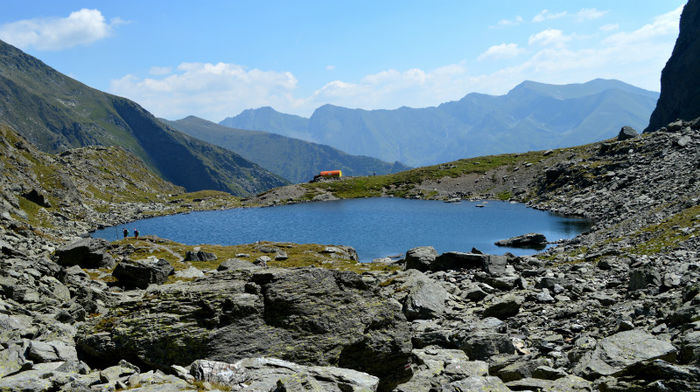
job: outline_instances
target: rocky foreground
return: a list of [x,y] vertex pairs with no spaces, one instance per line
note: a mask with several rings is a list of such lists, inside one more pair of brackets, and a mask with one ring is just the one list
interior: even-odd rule
[[[430,247],[410,249],[401,261],[359,266],[351,248],[262,243],[235,249],[186,247],[154,238],[107,243],[96,239],[73,242],[79,232],[142,214],[174,211],[177,206],[216,202],[173,197],[166,185],[143,203],[108,201],[83,191],[99,174],[70,173],[74,166],[66,163],[62,189],[52,191],[41,176],[22,178],[23,171],[45,158],[18,139],[4,145],[3,166],[16,177],[4,181],[3,195],[8,211],[0,216],[0,390],[43,391],[80,391],[103,390],[168,391],[178,390],[333,391],[693,391],[700,390],[700,242],[700,121],[672,123],[656,132],[639,136],[622,133],[619,139],[544,155],[541,162],[509,168],[507,178],[498,177],[498,185],[538,208],[593,218],[595,226],[587,233],[531,258],[456,252],[439,255]],[[480,184],[493,184],[500,167],[475,177],[444,178],[445,196],[469,197]],[[79,150],[51,160],[76,159],[89,151]],[[415,189],[440,189],[434,181],[416,184]],[[126,206],[121,214],[103,206]],[[66,213],[54,210],[59,203],[66,203]],[[21,178],[24,189],[11,184]],[[70,196],[84,201],[69,204]]]

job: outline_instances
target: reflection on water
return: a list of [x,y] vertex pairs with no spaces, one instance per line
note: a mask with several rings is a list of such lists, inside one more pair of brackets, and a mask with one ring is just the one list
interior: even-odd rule
[[[531,232],[543,233],[549,241],[571,238],[589,228],[588,222],[580,219],[559,216],[529,208],[524,205],[497,201],[448,203],[436,201],[410,200],[391,198],[375,198],[300,204],[267,208],[251,208],[200,212],[147,219],[97,231],[93,236],[110,240],[119,239],[123,228],[140,230],[141,235],[154,235],[187,244],[212,244],[231,245],[267,241],[350,245],[354,247],[364,262],[374,258],[400,254],[413,247],[427,245],[435,247],[439,252],[454,251],[469,251],[474,247],[486,253],[499,254],[510,252],[517,255],[532,254],[533,250],[495,247],[495,241]],[[481,204],[485,208],[475,208]]]
[[579,218],[565,217],[560,217],[560,219],[555,222],[559,231],[561,231],[565,236],[569,238],[574,237],[580,233],[588,231],[591,227],[591,222],[587,220]]

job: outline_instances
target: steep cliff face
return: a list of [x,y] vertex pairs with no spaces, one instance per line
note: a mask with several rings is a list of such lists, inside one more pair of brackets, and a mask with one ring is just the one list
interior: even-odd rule
[[672,54],[661,74],[661,93],[656,108],[651,116],[649,125],[644,132],[651,132],[676,119],[690,120],[700,116],[700,0],[689,0],[682,13],[680,23],[680,31]]

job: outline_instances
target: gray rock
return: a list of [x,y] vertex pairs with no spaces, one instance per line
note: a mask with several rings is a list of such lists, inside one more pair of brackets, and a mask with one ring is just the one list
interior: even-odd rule
[[237,258],[231,258],[233,259],[228,259],[221,263],[217,268],[218,271],[226,271],[245,270],[249,270],[260,269],[261,267],[250,262],[249,261]]
[[564,370],[560,369],[556,369],[548,366],[538,366],[532,373],[532,377],[534,378],[550,380],[555,380],[567,376],[567,374]]
[[643,361],[660,358],[661,359],[674,357],[677,349],[668,341],[661,340],[641,330],[632,330],[620,332],[599,341],[594,351],[584,356],[575,368],[575,372],[588,379],[593,379],[603,376],[616,375],[621,373],[630,367]]
[[28,370],[1,378],[0,379],[0,390],[3,391],[40,392],[50,391],[54,384],[50,377],[54,374],[50,371],[34,370]]
[[449,294],[441,285],[417,271],[406,280],[408,281],[400,288],[408,292],[404,302],[403,311],[408,320],[423,319],[427,319],[440,317],[445,311],[445,303],[449,296]]
[[522,235],[513,237],[495,242],[495,245],[505,247],[526,248],[539,249],[543,249],[547,246],[547,241],[546,237],[542,234],[538,233],[528,233]]
[[406,253],[405,259],[406,261],[405,269],[415,269],[424,272],[430,270],[431,265],[437,257],[437,251],[431,246],[423,246],[410,249]]
[[176,271],[175,274],[176,277],[181,278],[189,279],[198,278],[204,277],[204,272],[201,270],[195,267],[192,266],[184,270]]
[[488,360],[493,356],[499,354],[511,354],[515,353],[515,347],[510,336],[496,332],[486,331],[478,331],[469,335],[461,342],[459,347],[464,351],[471,360]]
[[684,147],[688,145],[691,141],[692,140],[690,136],[686,135],[682,136],[676,141],[676,144],[680,147]]
[[508,294],[498,298],[489,306],[483,311],[483,317],[494,317],[503,320],[507,318],[515,316],[519,311],[521,306],[524,301],[523,297],[511,294]]
[[270,257],[266,256],[259,256],[253,263],[254,265],[262,267],[267,267],[267,263],[273,260]]
[[357,391],[376,391],[379,383],[379,378],[358,371],[333,367],[315,366],[305,366],[279,359],[262,357],[260,358],[248,358],[240,360],[232,364],[214,361],[198,360],[191,365],[190,370],[193,377],[197,380],[229,386],[234,391],[328,391],[334,392]]
[[619,141],[627,140],[630,139],[634,138],[638,136],[638,132],[633,128],[629,126],[623,126],[618,134],[617,139]]
[[168,276],[174,273],[174,268],[164,259],[160,259],[155,262],[148,260],[140,260],[136,261],[130,260],[123,260],[117,265],[112,274],[116,278],[118,279],[119,283],[129,288],[137,288],[146,289],[150,283],[161,284],[167,280]]
[[115,262],[110,255],[106,253],[109,243],[102,239],[86,238],[61,247],[56,250],[54,256],[56,261],[59,265],[67,267],[77,265],[83,268],[110,268],[114,266]]
[[207,252],[200,250],[196,251],[187,251],[185,256],[184,261],[212,261],[217,259],[217,256],[213,253]]
[[412,347],[409,327],[397,301],[377,296],[378,286],[371,285],[355,273],[316,268],[294,269],[268,269],[253,271],[240,270],[210,275],[198,280],[151,287],[138,300],[119,303],[107,315],[91,319],[79,329],[76,339],[79,350],[96,359],[120,358],[137,358],[150,366],[168,370],[172,364],[187,364],[203,358],[233,363],[245,357],[272,355],[285,360],[353,369],[379,377],[390,386],[407,377],[407,365]]
[[509,392],[511,391],[499,378],[488,376],[486,377],[470,377],[463,380],[453,382],[447,385],[442,386],[441,391],[446,392],[464,392],[468,391],[491,392]]
[[654,288],[659,288],[661,285],[661,277],[658,271],[656,271],[653,266],[647,265],[630,270],[629,277],[628,290],[633,291],[643,289],[650,285]]
[[27,358],[38,363],[65,361],[77,361],[78,359],[75,347],[60,341],[51,341],[47,342],[35,341],[30,341],[27,353]]
[[413,349],[413,361],[414,373],[412,378],[407,382],[396,387],[395,392],[423,391],[426,390],[470,377],[479,377],[488,376],[488,363],[481,361],[470,361],[466,355],[462,350],[450,349],[444,349],[437,347],[430,347],[422,349]]

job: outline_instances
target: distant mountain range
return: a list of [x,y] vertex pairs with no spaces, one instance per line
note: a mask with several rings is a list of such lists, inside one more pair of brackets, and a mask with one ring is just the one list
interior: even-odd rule
[[288,183],[284,179],[228,150],[200,141],[166,126],[137,104],[127,99],[111,95],[91,88],[58,72],[37,59],[0,40],[0,123],[5,123],[45,152],[61,152],[69,148],[92,145],[113,145],[120,146],[136,155],[163,178],[190,191],[206,189],[222,190],[239,195],[253,194]]
[[375,158],[350,155],[331,147],[266,132],[235,129],[223,126],[194,116],[175,121],[161,120],[172,127],[193,137],[223,147],[239,154],[243,157],[288,180],[295,183],[310,181],[320,170],[341,169],[344,175],[359,176],[378,174],[387,174],[409,169],[410,168],[398,162],[388,163]]
[[497,96],[475,93],[470,93],[460,100],[444,103],[436,107],[420,108],[403,107],[393,110],[365,110],[326,105],[317,108],[310,118],[280,113],[269,107],[246,110],[234,117],[227,118],[219,124],[231,127],[266,131],[328,145],[351,154],[372,156],[387,161],[399,161],[412,166],[421,166],[481,155],[544,149],[584,144],[609,138],[617,134],[622,126],[628,125],[640,130],[645,128],[659,96],[657,92],[648,91],[616,80],[597,79],[581,84],[555,85],[526,81],[518,85],[505,95]]

